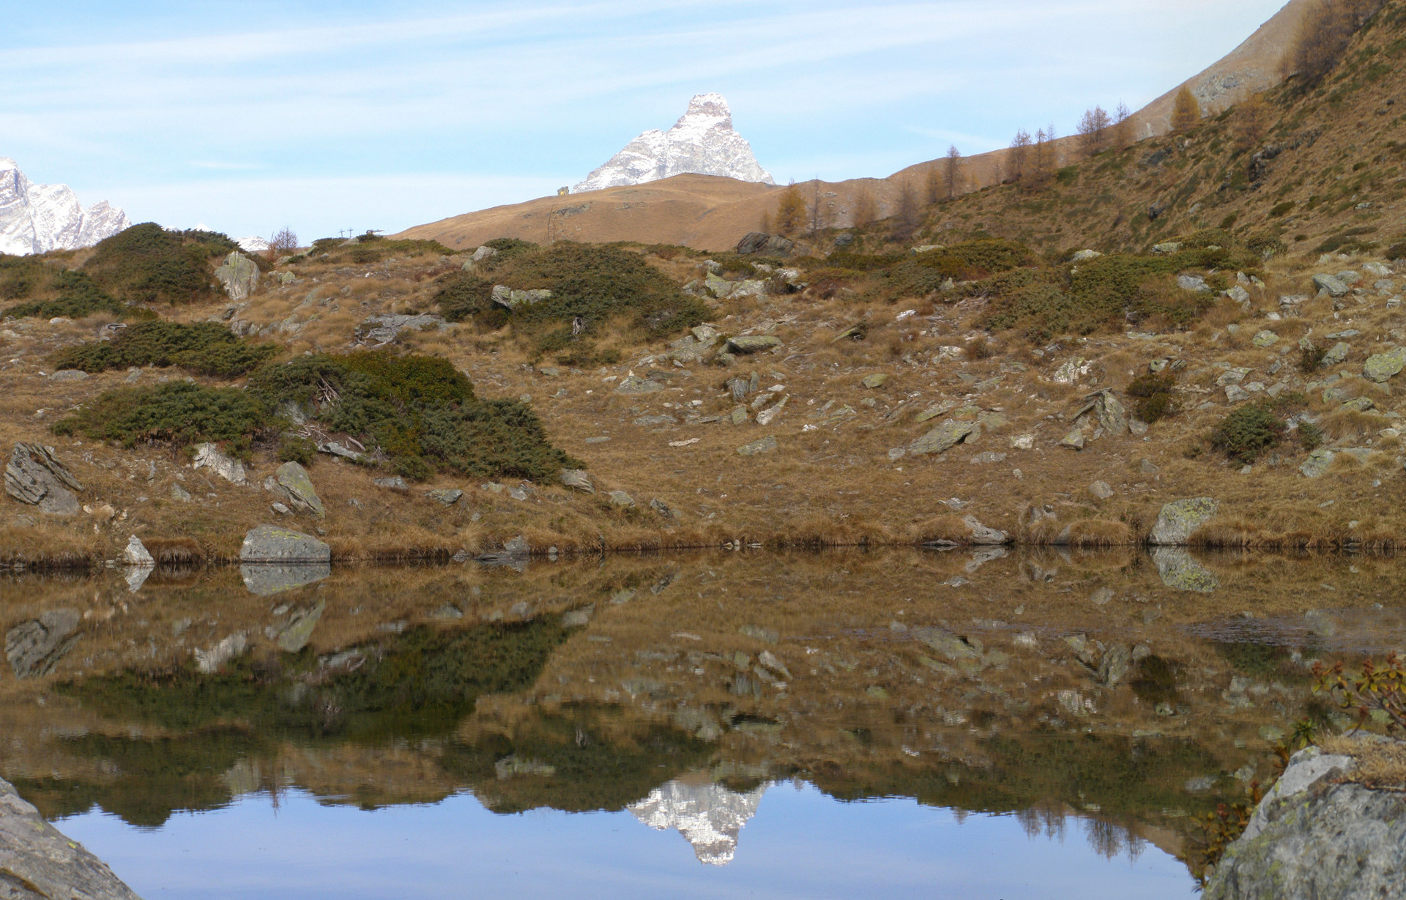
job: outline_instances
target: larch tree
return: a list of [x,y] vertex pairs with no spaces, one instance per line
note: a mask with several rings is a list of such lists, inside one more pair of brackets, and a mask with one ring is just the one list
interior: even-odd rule
[[1080,137],[1081,146],[1086,156],[1092,156],[1104,149],[1108,129],[1112,121],[1107,113],[1100,105],[1086,111],[1078,126],[1078,133]]
[[865,187],[860,189],[853,202],[852,226],[863,227],[871,224],[877,219],[877,207],[873,194],[869,188]]
[[793,182],[783,192],[779,198],[775,218],[775,226],[778,232],[788,237],[796,235],[806,225],[807,211],[805,202],[798,187]]
[[1198,102],[1188,86],[1183,85],[1175,96],[1171,118],[1171,131],[1180,133],[1187,130],[1199,123],[1201,116],[1201,110]]
[[1030,163],[1030,157],[1032,142],[1031,136],[1025,129],[1019,129],[1012,141],[1008,155],[1010,175],[1015,182],[1021,182],[1027,177],[1027,167]]
[[917,192],[912,183],[906,179],[900,183],[896,210],[893,219],[891,234],[894,239],[904,241],[911,237],[918,229],[920,222],[920,211]]
[[953,144],[947,152],[944,162],[944,183],[947,198],[951,199],[957,195],[961,182],[961,169],[962,155]]
[[1120,101],[1113,114],[1112,137],[1112,147],[1120,150],[1129,146],[1135,141],[1132,130],[1131,113],[1126,104]]
[[938,164],[932,164],[927,169],[925,181],[926,200],[928,205],[933,205],[942,199],[942,179]]

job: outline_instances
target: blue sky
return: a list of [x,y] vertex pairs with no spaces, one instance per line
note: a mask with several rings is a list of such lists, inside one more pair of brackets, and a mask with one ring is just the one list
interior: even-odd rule
[[1091,105],[1139,107],[1228,52],[1282,6],[1282,0],[1183,0],[1179,2],[976,0],[867,3],[783,0],[656,0],[652,2],[331,2],[71,3],[60,1],[7,8],[0,47],[0,154],[10,157],[36,182],[71,184],[85,203],[107,198],[138,220],[185,228],[200,223],[237,237],[291,227],[306,241],[347,229],[392,231],[480,208],[530,199],[578,181],[642,130],[670,126],[695,92],[715,90],[728,96],[736,126],[778,181],[881,176],[944,153],[951,143],[967,154],[1007,145],[1017,129],[1053,123],[1064,135]]

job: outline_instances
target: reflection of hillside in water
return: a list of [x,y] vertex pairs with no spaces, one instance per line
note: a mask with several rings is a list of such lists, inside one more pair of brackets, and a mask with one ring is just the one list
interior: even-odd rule
[[[215,808],[246,792],[301,787],[329,802],[370,806],[435,800],[468,789],[493,811],[629,809],[653,827],[679,828],[704,862],[725,862],[767,782],[801,778],[842,800],[896,795],[958,810],[1019,814],[1029,830],[1057,828],[1071,813],[1104,852],[1135,852],[1144,838],[1180,854],[1195,831],[1191,819],[1270,774],[1270,745],[1313,704],[1308,667],[1316,656],[1399,646],[1401,581],[1391,560],[1210,558],[1199,562],[1221,586],[1211,594],[1170,589],[1150,560],[1138,554],[1006,557],[887,552],[616,558],[597,564],[531,566],[524,572],[475,568],[339,570],[315,584],[267,597],[251,596],[230,569],[175,578],[158,572],[134,594],[120,578],[0,583],[0,628],[24,636],[27,657],[0,678],[0,770],[50,817],[100,805],[135,824],[158,825],[174,810]],[[34,622],[60,625],[47,650]]]

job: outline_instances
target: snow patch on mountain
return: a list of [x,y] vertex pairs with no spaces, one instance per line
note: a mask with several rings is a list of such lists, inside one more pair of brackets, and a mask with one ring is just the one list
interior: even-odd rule
[[81,206],[75,193],[66,185],[38,185],[29,181],[14,160],[0,156],[0,254],[23,255],[90,246],[129,227],[131,223],[123,211],[102,200],[86,209]]
[[734,857],[741,829],[755,815],[767,786],[745,793],[737,793],[715,783],[700,784],[672,781],[655,789],[644,799],[627,808],[639,820],[657,831],[678,830],[690,844],[700,862],[711,865],[727,865]]
[[239,238],[236,242],[240,249],[248,253],[264,253],[268,251],[270,247],[269,241],[256,235]]
[[775,183],[771,175],[759,165],[748,142],[734,130],[730,109],[724,97],[716,93],[702,93],[693,97],[685,114],[668,131],[650,130],[639,135],[606,163],[573,188],[573,193],[640,184],[687,173],[722,176],[750,182]]

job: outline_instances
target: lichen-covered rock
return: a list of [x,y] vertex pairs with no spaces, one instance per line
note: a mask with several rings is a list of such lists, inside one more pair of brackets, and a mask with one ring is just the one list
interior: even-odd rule
[[728,350],[733,354],[744,355],[770,350],[781,346],[782,342],[779,338],[768,335],[751,335],[747,336],[735,336],[728,339],[726,345]]
[[752,456],[775,451],[778,447],[778,442],[774,436],[768,435],[767,436],[739,447],[737,453],[743,456]]
[[1325,448],[1320,448],[1311,452],[1306,460],[1300,467],[1300,471],[1303,476],[1312,479],[1318,478],[1327,472],[1335,456],[1334,452]]
[[1345,296],[1351,288],[1339,277],[1331,274],[1322,273],[1313,275],[1313,283],[1320,293],[1325,293],[1334,298]]
[[288,461],[279,466],[275,473],[276,483],[280,491],[294,509],[310,513],[318,518],[325,518],[325,508],[315,489],[310,477],[304,467],[295,461]]
[[102,898],[106,900],[138,900],[138,896],[114,875],[108,866],[86,849],[51,826],[32,805],[20,797],[10,783],[0,778],[0,897],[27,900],[31,898]]
[[247,532],[241,547],[240,557],[241,563],[330,563],[331,553],[328,545],[312,536],[279,526],[261,525]]
[[1208,880],[1204,895],[1209,900],[1309,900],[1401,897],[1406,880],[1406,795],[1340,781],[1340,776],[1355,765],[1351,756],[1324,753],[1316,746],[1295,753],[1283,775],[1258,806],[1243,834],[1229,847]]
[[1363,378],[1378,383],[1384,383],[1399,374],[1406,366],[1406,348],[1398,347],[1385,353],[1374,355],[1368,358],[1364,365],[1363,372]]
[[257,265],[253,260],[236,250],[231,252],[214,272],[215,279],[220,282],[231,301],[239,302],[248,298],[257,288],[259,273]]
[[907,449],[908,455],[927,455],[943,453],[967,439],[976,429],[976,423],[948,419],[911,443]]
[[75,492],[84,488],[55,457],[53,448],[33,443],[16,443],[6,468],[4,477],[6,493],[23,503],[36,506],[43,512],[54,515],[75,515],[80,508]]
[[1160,512],[1150,537],[1150,544],[1161,546],[1174,546],[1185,545],[1193,532],[1215,516],[1219,510],[1219,502],[1212,497],[1202,497],[1175,501],[1165,504]]

